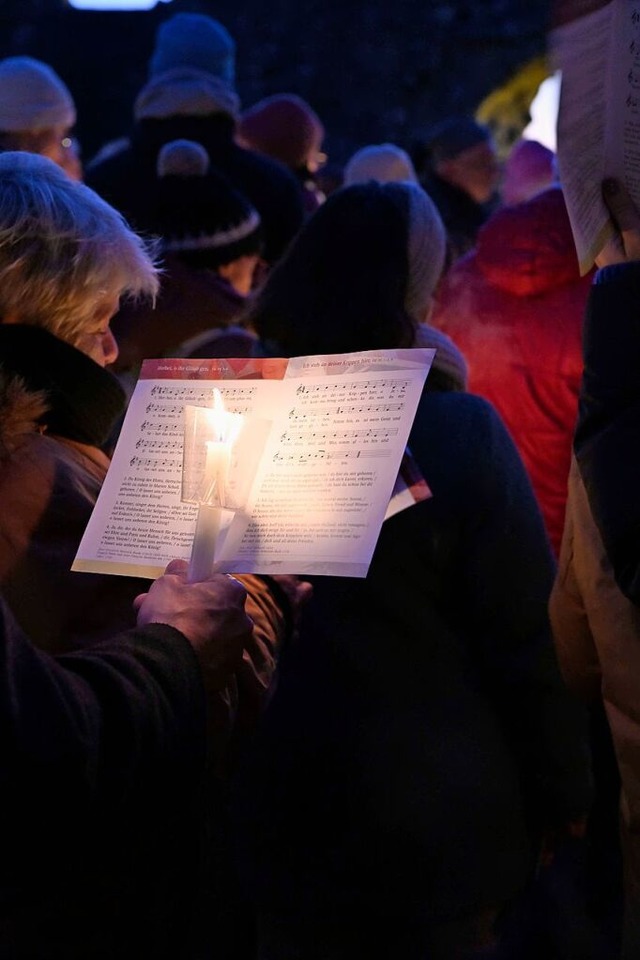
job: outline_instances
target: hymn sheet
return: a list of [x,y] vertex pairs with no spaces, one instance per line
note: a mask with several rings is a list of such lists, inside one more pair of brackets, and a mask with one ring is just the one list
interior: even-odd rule
[[593,267],[595,257],[612,234],[613,228],[601,192],[603,178],[614,177],[624,182],[635,202],[640,206],[640,0],[555,0],[555,26],[550,35],[550,54],[555,67],[561,71],[561,89],[557,128],[557,157],[559,173],[568,207],[581,274],[585,274]]
[[235,511],[215,551],[216,570],[233,573],[289,573],[365,577],[384,517],[430,494],[425,483],[396,484],[416,409],[435,352],[431,349],[410,349],[284,359],[184,360],[146,360],[128,408],[109,471],[71,569],[156,578],[172,558],[189,558],[199,507],[181,500],[185,405],[210,406],[214,386],[220,390],[227,411],[242,414],[246,424],[238,443],[234,492],[243,507]]

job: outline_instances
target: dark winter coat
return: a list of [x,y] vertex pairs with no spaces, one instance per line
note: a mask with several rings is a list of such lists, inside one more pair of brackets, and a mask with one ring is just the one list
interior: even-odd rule
[[26,639],[4,601],[0,599],[0,787],[3,815],[0,867],[0,955],[6,960],[157,960],[185,960],[200,877],[202,847],[205,704],[201,673],[192,649],[177,629],[156,623],[113,638],[88,650],[55,658],[39,651]]
[[274,695],[236,788],[238,855],[245,880],[263,912],[290,913],[301,921],[364,929],[374,917],[377,930],[440,922],[505,903],[521,888],[533,867],[540,833],[586,811],[591,797],[582,726],[584,717],[562,686],[551,639],[546,606],[555,568],[531,488],[518,454],[494,410],[482,398],[456,393],[426,393],[420,404],[408,444],[434,495],[385,521],[366,580],[314,577],[314,596],[304,615],[299,641],[282,655]]
[[[124,406],[125,396],[115,377],[83,353],[43,329],[29,325],[0,323],[0,589],[16,620],[38,648],[56,654],[85,649],[135,625],[133,598],[148,588],[149,581],[132,577],[71,572],[71,566],[110,463],[102,448]],[[250,575],[240,577],[247,590],[246,611],[255,623],[242,660],[223,692],[207,697],[208,712],[207,841],[202,847],[206,871],[199,913],[199,937],[212,935],[217,915],[223,918],[228,905],[229,874],[224,852],[225,780],[228,765],[257,720],[273,674],[278,646],[288,630],[284,612],[266,579]],[[173,884],[166,894],[180,902],[182,883],[190,883],[168,856],[166,870],[158,868],[157,884]],[[135,865],[123,857],[121,865],[127,898],[132,895],[136,882],[144,889],[145,881],[136,879]],[[58,828],[44,793],[38,795],[43,833]],[[151,798],[150,792],[146,800],[151,818],[164,807],[164,797]],[[167,818],[167,844],[180,834],[173,819]],[[160,948],[133,952],[134,957],[165,957]],[[150,863],[155,863],[160,850],[152,849]],[[84,811],[75,810],[83,830]],[[133,686],[131,710],[135,709],[136,690]],[[181,789],[178,774],[171,788]],[[117,908],[111,903],[104,907],[107,913]],[[130,903],[124,909],[131,911],[136,907]]]

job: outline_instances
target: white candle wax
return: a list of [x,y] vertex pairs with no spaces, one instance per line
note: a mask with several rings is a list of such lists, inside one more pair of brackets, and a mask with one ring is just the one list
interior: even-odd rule
[[225,489],[230,461],[230,444],[219,441],[206,441],[206,455],[202,486],[202,500],[198,509],[198,515],[189,565],[188,578],[191,583],[206,579],[211,574],[215,558],[216,543],[220,528],[222,509],[226,499]]
[[206,455],[202,486],[202,502],[211,504],[214,497],[218,504],[224,506],[226,499],[226,486],[230,461],[230,444],[220,441],[206,441]]
[[199,505],[197,521],[188,570],[188,582],[199,582],[205,580],[211,575],[213,568],[216,542],[220,528],[220,524],[222,511],[221,507],[203,503]]
[[189,567],[188,577],[191,582],[205,579],[210,575],[214,567],[216,543],[220,529],[223,509],[227,506],[227,486],[231,462],[231,451],[243,422],[242,416],[225,412],[220,391],[215,388],[214,393],[214,408],[200,411],[206,418],[208,436],[214,438],[205,441],[205,463],[197,499],[199,503],[197,520]]

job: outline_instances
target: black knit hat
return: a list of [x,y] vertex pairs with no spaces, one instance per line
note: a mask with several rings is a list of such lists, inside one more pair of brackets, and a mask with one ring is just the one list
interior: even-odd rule
[[165,145],[159,152],[157,161],[158,191],[154,229],[160,235],[162,251],[175,253],[182,259],[195,266],[214,268],[227,264],[244,255],[259,254],[263,245],[260,216],[248,199],[233,186],[222,173],[213,169],[206,150],[201,144],[187,140],[176,140]]
[[430,130],[427,138],[426,147],[434,164],[457,156],[465,150],[482,142],[488,142],[491,138],[491,132],[488,126],[477,122],[474,118],[467,116],[456,116],[444,119]]

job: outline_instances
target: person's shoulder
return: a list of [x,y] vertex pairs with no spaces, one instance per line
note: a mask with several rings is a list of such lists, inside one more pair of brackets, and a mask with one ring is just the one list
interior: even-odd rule
[[493,426],[496,421],[501,422],[499,415],[491,403],[483,397],[476,394],[464,391],[425,391],[421,399],[418,410],[425,418],[442,418],[443,422],[447,417],[459,424],[468,423],[474,425],[481,423]]
[[453,391],[426,391],[420,401],[411,433],[409,445],[428,459],[430,450],[434,457],[444,461],[472,464],[487,464],[493,456],[498,456],[512,447],[512,442],[502,418],[491,402],[473,393]]

